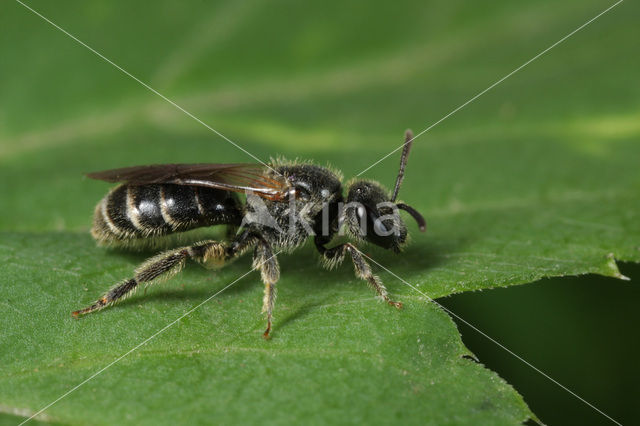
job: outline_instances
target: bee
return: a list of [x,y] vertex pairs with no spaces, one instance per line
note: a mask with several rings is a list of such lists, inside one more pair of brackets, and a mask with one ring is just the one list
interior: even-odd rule
[[[425,232],[426,224],[421,214],[407,204],[396,201],[413,139],[411,131],[407,130],[398,173],[392,195],[378,182],[355,179],[349,182],[345,200],[340,174],[327,168],[307,163],[275,161],[270,165],[254,164],[170,164],[128,167],[87,174],[91,178],[118,184],[96,205],[91,233],[99,245],[129,248],[148,241],[197,228],[224,224],[234,231],[227,240],[206,240],[165,251],[147,260],[136,269],[132,277],[114,286],[90,306],[72,313],[76,317],[99,310],[132,294],[141,284],[148,285],[178,273],[189,259],[211,268],[218,268],[253,249],[253,268],[259,270],[264,284],[263,312],[267,323],[263,336],[268,339],[271,329],[277,282],[281,274],[275,252],[294,250],[312,237],[325,267],[334,268],[350,255],[357,277],[366,281],[385,302],[400,309],[402,303],[391,300],[386,289],[355,245],[367,242],[398,253],[407,242],[408,230],[398,211],[403,209],[415,219],[421,231]],[[344,231],[355,241],[327,247],[334,238]],[[246,198],[244,204],[239,197],[243,192]]]

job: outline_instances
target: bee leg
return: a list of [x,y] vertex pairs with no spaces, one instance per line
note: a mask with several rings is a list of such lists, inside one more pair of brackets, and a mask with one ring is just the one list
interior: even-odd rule
[[322,244],[315,244],[322,256],[326,267],[330,269],[342,263],[347,252],[350,254],[355,270],[356,275],[360,278],[366,280],[382,299],[390,305],[400,309],[403,303],[391,300],[385,287],[379,278],[373,274],[371,268],[362,255],[352,243],[346,243],[327,250]]
[[133,294],[139,284],[155,282],[169,278],[179,272],[184,266],[188,257],[204,264],[221,264],[236,254],[237,250],[228,250],[226,243],[209,240],[197,243],[193,245],[163,252],[149,259],[136,269],[133,278],[126,280],[109,290],[99,299],[90,306],[72,313],[74,317],[92,312],[103,308]]
[[279,265],[275,256],[270,246],[267,242],[262,240],[256,246],[254,250],[253,261],[253,267],[260,270],[262,280],[265,286],[262,311],[267,317],[267,327],[263,334],[264,339],[268,339],[271,330],[272,320],[272,314],[276,297],[276,283],[280,277]]

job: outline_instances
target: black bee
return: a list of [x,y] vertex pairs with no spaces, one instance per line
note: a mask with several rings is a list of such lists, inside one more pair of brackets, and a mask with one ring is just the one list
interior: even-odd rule
[[[417,222],[421,231],[425,230],[425,221],[417,211],[403,203],[396,203],[413,136],[407,131],[398,175],[392,196],[379,183],[359,179],[350,182],[345,203],[339,173],[320,166],[277,161],[268,166],[249,164],[173,164],[130,167],[87,174],[92,178],[121,184],[110,191],[96,206],[92,234],[100,245],[128,247],[163,236],[205,226],[226,225],[238,232],[228,241],[207,240],[163,252],[149,259],[136,269],[133,277],[122,282],[108,291],[92,305],[72,313],[75,317],[101,309],[133,293],[142,282],[146,285],[179,272],[190,258],[208,267],[220,267],[253,247],[253,266],[260,271],[265,287],[263,306],[268,321],[264,336],[269,337],[278,278],[280,273],[274,250],[292,251],[312,236],[326,267],[332,268],[341,263],[347,253],[351,256],[357,276],[367,281],[382,299],[399,309],[403,304],[391,300],[383,284],[372,272],[370,267],[354,244],[348,242],[331,248],[326,245],[344,229],[358,242],[369,242],[398,253],[407,240],[407,229],[397,209],[406,210]],[[246,193],[246,203],[241,203],[238,193]]]

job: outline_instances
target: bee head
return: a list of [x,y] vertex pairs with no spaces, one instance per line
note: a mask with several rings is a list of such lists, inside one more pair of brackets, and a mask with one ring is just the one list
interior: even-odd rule
[[346,225],[351,234],[357,238],[365,240],[386,249],[390,249],[398,253],[407,239],[407,228],[398,211],[403,210],[409,213],[416,221],[422,233],[426,228],[426,223],[422,215],[413,208],[403,203],[396,203],[397,196],[404,176],[404,172],[413,136],[410,130],[406,131],[405,142],[398,174],[393,194],[390,196],[388,191],[377,182],[365,180],[356,180],[349,185],[346,205],[343,211],[342,220]]

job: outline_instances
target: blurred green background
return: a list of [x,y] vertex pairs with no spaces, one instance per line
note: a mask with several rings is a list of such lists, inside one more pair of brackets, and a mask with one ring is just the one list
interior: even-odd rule
[[[528,285],[477,293],[466,293],[439,300],[442,304],[571,390],[623,424],[633,424],[636,416],[635,400],[640,393],[640,368],[635,356],[640,346],[634,335],[640,320],[637,303],[640,298],[640,267],[636,264],[623,264],[621,270],[632,282],[593,275],[547,279]],[[613,424],[610,421],[460,321],[456,321],[466,345],[486,366],[498,372],[522,394],[532,410],[547,424]]]
[[[454,295],[441,302],[623,424],[633,423],[638,395],[637,336],[638,265],[626,263],[621,270],[632,282],[596,275],[538,280],[542,277],[595,272],[615,277],[617,271],[606,253],[630,262],[639,260],[638,242],[640,101],[638,6],[628,0],[416,140],[402,194],[423,211],[431,226],[424,243],[419,235],[402,262],[382,257],[384,265],[397,265],[405,277],[417,280],[436,296],[496,286],[534,282],[523,286]],[[32,0],[30,6],[264,161],[279,155],[311,159],[340,168],[348,179],[402,143],[402,132],[410,126],[416,134],[614,3],[601,1],[492,1],[298,2],[294,1],[178,2],[75,1],[62,3]],[[31,235],[87,235],[93,207],[107,187],[81,178],[83,172],[144,163],[189,162],[246,162],[252,159],[13,0],[0,9],[0,228],[7,253]],[[541,420],[549,424],[610,424],[603,417],[459,323],[463,341],[485,365],[512,385]],[[364,175],[391,185],[396,172],[397,154]],[[107,278],[125,273],[141,259],[134,256]],[[521,268],[517,259],[533,252],[540,260]],[[457,247],[467,248],[465,258],[452,262]],[[484,254],[497,254],[504,263],[487,263]],[[90,288],[93,294],[107,279],[94,273],[102,282]],[[468,278],[453,281],[456,270]],[[567,259],[560,266],[549,258]],[[354,295],[368,291],[355,286]],[[91,259],[100,251],[83,253]],[[7,423],[19,419],[5,414]]]

